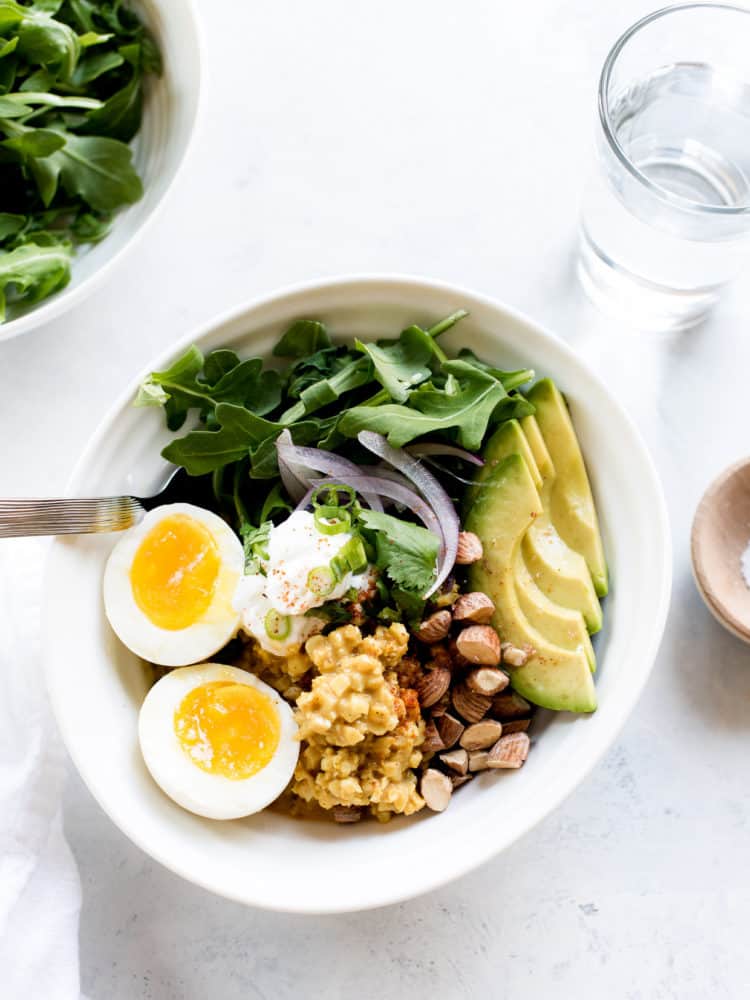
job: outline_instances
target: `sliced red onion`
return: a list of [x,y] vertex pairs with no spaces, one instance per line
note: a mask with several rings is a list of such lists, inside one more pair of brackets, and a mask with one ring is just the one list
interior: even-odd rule
[[431,456],[423,455],[424,461],[432,467],[451,479],[458,482],[467,487],[473,487],[479,485],[472,480],[466,478],[453,471]]
[[405,475],[417,488],[432,509],[438,520],[442,542],[440,548],[438,569],[436,579],[431,588],[425,596],[429,597],[445,580],[455,564],[460,526],[459,520],[452,502],[438,480],[413,456],[402,449],[397,449],[390,445],[383,435],[369,431],[361,431],[358,435],[358,439],[365,448],[390,464]]
[[[280,472],[283,463],[291,474],[302,484],[303,488],[301,492],[297,489],[294,494],[289,493],[293,500],[298,501],[311,484],[313,472],[322,473],[327,476],[340,477],[342,482],[348,482],[347,477],[361,477],[363,473],[362,468],[349,460],[323,449],[297,446],[293,443],[290,432],[286,429],[276,438],[276,443]],[[371,509],[382,512],[383,508],[376,494],[362,493]],[[282,479],[288,491],[283,472]]]
[[445,444],[438,442],[425,442],[408,446],[404,450],[414,456],[428,455],[441,456],[455,456],[480,467],[484,465],[484,461],[479,457],[473,453],[459,447]]
[[396,470],[385,462],[380,462],[370,467],[363,467],[363,473],[374,476],[379,479],[385,479],[411,489],[413,483],[405,476]]
[[280,475],[285,490],[293,501],[298,501],[304,496],[309,484],[300,473],[299,465],[295,468],[294,463],[289,460],[289,449],[294,447],[290,431],[286,428],[276,439],[277,456]]

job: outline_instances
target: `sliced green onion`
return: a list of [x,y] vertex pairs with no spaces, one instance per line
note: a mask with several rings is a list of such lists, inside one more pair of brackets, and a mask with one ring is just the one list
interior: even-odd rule
[[363,571],[369,565],[364,545],[360,536],[355,535],[346,543],[331,561],[330,566],[337,580],[341,580],[348,572],[355,573]]
[[[356,492],[351,486],[344,484],[336,484],[333,488],[337,498],[337,503],[340,508],[345,509],[353,507],[356,501]],[[342,502],[340,495],[342,493],[346,494],[346,499]]]
[[[323,484],[314,491],[311,498],[311,502],[314,508],[320,508],[326,506],[330,506],[343,509],[346,509],[353,506],[356,500],[356,492],[352,487],[345,484]],[[346,499],[343,503],[338,495],[342,493],[346,494]]]
[[319,498],[325,494],[325,504],[330,505],[330,486],[324,485],[316,488],[313,492],[311,498],[311,502],[314,508],[324,505],[324,501]]
[[351,516],[348,510],[330,506],[317,506],[314,511],[314,522],[317,529],[321,534],[330,535],[334,535],[343,532],[348,531],[351,526]]
[[308,575],[307,580],[307,586],[310,591],[317,596],[324,597],[331,593],[335,586],[337,581],[334,573],[330,566],[322,565],[311,570]]
[[276,641],[281,641],[289,636],[291,629],[291,620],[289,616],[283,615],[272,608],[267,613],[264,620],[265,631],[268,637]]

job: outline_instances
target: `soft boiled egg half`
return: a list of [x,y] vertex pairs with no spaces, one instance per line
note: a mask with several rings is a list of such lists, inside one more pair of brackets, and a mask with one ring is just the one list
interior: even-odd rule
[[170,671],[151,688],[141,708],[139,719],[139,740],[146,765],[160,788],[181,806],[201,816],[221,820],[240,818],[258,812],[281,794],[292,777],[299,753],[297,729],[290,706],[270,687],[250,673],[231,666],[205,663]]
[[206,660],[225,645],[237,632],[240,618],[231,601],[244,567],[244,554],[240,540],[223,520],[214,513],[190,504],[176,503],[155,508],[121,538],[110,554],[105,571],[103,588],[106,613],[112,627],[122,642],[137,655],[159,665],[180,666]]

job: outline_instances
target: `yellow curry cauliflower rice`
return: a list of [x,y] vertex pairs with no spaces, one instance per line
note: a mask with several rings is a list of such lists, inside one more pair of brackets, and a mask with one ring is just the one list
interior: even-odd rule
[[424,739],[424,726],[416,701],[408,705],[401,696],[396,675],[393,671],[406,652],[409,637],[404,625],[394,624],[387,628],[379,627],[374,635],[363,637],[357,626],[346,625],[325,636],[316,636],[307,641],[306,650],[319,674],[313,681],[311,691],[298,697],[296,717],[303,745],[291,790],[305,800],[318,802],[325,810],[337,805],[368,807],[378,819],[388,819],[392,813],[412,814],[425,805],[417,791],[414,770],[423,759],[419,748]]
[[[289,791],[308,803],[314,803],[327,810],[338,805],[369,808],[376,818],[387,821],[393,814],[413,814],[425,805],[417,791],[415,768],[421,763],[425,729],[415,692],[400,689],[395,669],[407,652],[408,634],[403,624],[393,624],[365,637],[355,625],[341,626],[325,636],[316,635],[307,641],[306,651],[285,659],[272,656],[255,647],[252,652],[253,668],[287,697],[296,696],[296,717],[302,749]],[[309,690],[299,693],[298,683],[310,669],[314,675]]]

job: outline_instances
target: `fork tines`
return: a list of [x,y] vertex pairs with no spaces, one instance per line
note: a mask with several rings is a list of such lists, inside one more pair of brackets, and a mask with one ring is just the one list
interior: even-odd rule
[[144,510],[137,498],[127,496],[107,498],[75,499],[0,499],[0,537],[89,533],[99,533],[123,530],[136,523],[143,516]]

